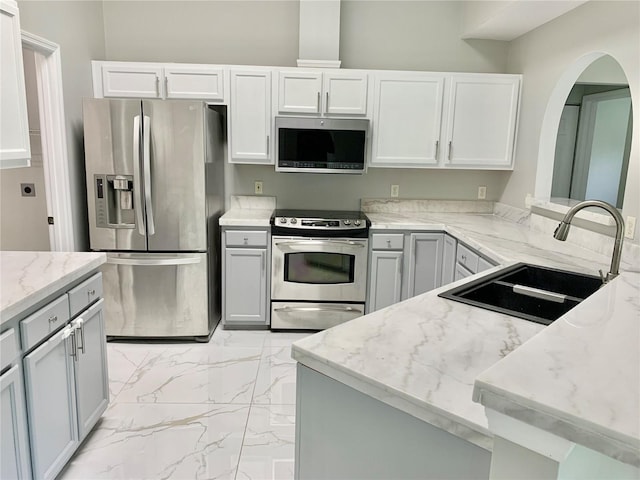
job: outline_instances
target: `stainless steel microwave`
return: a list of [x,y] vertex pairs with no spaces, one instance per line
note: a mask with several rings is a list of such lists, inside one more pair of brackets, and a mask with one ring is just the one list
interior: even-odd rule
[[368,135],[369,119],[346,119],[298,117],[275,117],[276,135],[276,150],[277,154],[276,171],[283,172],[338,173],[346,173],[357,174],[364,173],[366,164],[366,147]]

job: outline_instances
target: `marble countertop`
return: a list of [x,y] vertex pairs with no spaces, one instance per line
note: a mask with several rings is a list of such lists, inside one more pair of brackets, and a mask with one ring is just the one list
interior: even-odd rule
[[81,252],[18,252],[2,251],[0,255],[0,324],[4,323],[23,311],[31,307],[62,288],[66,285],[98,268],[106,261],[105,253]]
[[219,220],[219,226],[258,227],[270,227],[270,218],[276,206],[276,197],[257,195],[253,196],[243,195],[233,195],[230,200],[230,208]]
[[[556,393],[545,386],[543,374],[538,384],[523,382],[516,368],[519,363],[528,361],[532,373],[540,363],[549,366],[552,361],[570,356],[573,366],[589,360],[594,354],[568,342],[567,319],[563,316],[552,328],[440,298],[436,294],[457,284],[451,284],[293,343],[292,358],[322,373],[488,450],[492,450],[492,438],[482,404],[473,402],[474,380],[492,367],[499,369],[495,375],[487,378],[487,387],[492,384],[494,397],[502,400],[505,414],[525,394],[515,387],[524,386],[530,402],[520,406],[537,413],[532,424],[561,435],[564,430],[554,430],[545,402]],[[608,269],[610,258],[568,243],[554,240],[551,232],[547,235],[532,230],[527,226],[492,215],[456,213],[366,213],[372,221],[372,229],[427,230],[446,231],[484,255],[503,265],[519,261],[595,274],[599,268]],[[589,431],[585,424],[602,422],[602,416],[590,411],[594,392],[613,388],[609,369],[628,370],[628,375],[634,375],[627,363],[638,357],[637,342],[633,351],[634,330],[630,329],[631,334],[623,344],[616,345],[614,338],[597,353],[605,368],[591,369],[588,388],[575,393],[585,395],[571,396],[568,386],[573,384],[570,378],[561,390],[558,408],[551,409],[554,415],[564,415],[566,425],[582,425],[582,432]],[[638,321],[638,275],[629,273],[606,286],[596,295],[573,310],[569,318],[589,318],[593,324]],[[621,421],[638,423],[637,396],[620,394],[619,386],[639,392],[640,376],[616,385],[618,395],[611,394],[610,414],[619,407]],[[606,442],[612,439],[623,440],[631,451],[638,440],[637,432],[617,429],[621,424],[611,420],[606,428],[610,437],[600,436],[595,442],[581,437],[582,443],[605,453],[616,449]],[[564,378],[556,368],[545,372],[560,384]],[[462,284],[501,268],[501,266],[457,282]],[[554,342],[539,340],[538,333],[542,339],[554,337]],[[620,291],[617,297],[611,297],[613,290]],[[512,356],[515,360],[513,369],[509,368]],[[509,381],[512,377],[514,388],[512,394]],[[610,301],[617,302],[615,308],[609,306]],[[480,395],[485,402],[489,395]],[[631,266],[623,262],[622,268]]]
[[270,218],[274,209],[236,208],[232,208],[223,215],[219,220],[219,225],[222,226],[258,227],[270,227]]

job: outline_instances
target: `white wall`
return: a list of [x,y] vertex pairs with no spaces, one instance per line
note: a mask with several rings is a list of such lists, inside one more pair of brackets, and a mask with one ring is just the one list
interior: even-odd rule
[[[539,153],[540,135],[546,108],[555,87],[567,68],[583,56],[593,52],[608,53],[620,63],[629,81],[633,106],[633,137],[628,178],[623,210],[624,215],[638,216],[640,212],[640,152],[638,144],[640,133],[640,2],[593,0],[511,42],[508,61],[508,72],[524,74],[521,112],[514,171],[507,184],[500,201],[523,208],[526,193],[534,194]],[[552,158],[542,158],[540,168],[547,170],[552,168]]]
[[18,1],[22,30],[45,38],[60,45],[62,69],[64,103],[66,123],[72,210],[73,219],[75,228],[74,233],[76,249],[81,251],[88,248],[88,237],[84,164],[82,111],[82,97],[93,97],[90,60],[104,60],[104,34],[102,14],[102,2],[94,1]]
[[244,0],[227,1],[132,1],[104,1],[104,27],[106,43],[106,55],[108,60],[267,65],[295,66],[298,54],[299,1],[281,0],[257,1]]
[[341,7],[340,56],[342,67],[351,68],[477,72],[504,73],[506,66],[508,43],[490,40],[461,40],[465,2],[455,1],[409,1],[397,0],[365,1],[343,0]]

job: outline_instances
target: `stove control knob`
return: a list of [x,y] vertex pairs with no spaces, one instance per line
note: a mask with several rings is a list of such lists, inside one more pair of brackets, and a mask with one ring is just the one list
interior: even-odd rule
[[291,224],[295,224],[297,223],[297,219],[296,218],[292,218],[290,221]]
[[349,220],[345,220],[343,221],[344,225],[350,225],[351,223],[351,221]]
[[360,226],[361,223],[360,220],[355,220],[354,223],[355,226]]
[[285,217],[284,219],[283,217],[279,219],[279,222],[282,224],[286,224],[287,221]]

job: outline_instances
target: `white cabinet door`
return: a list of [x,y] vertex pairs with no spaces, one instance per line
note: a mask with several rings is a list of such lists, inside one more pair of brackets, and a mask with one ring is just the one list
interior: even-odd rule
[[370,166],[391,167],[425,167],[437,165],[441,123],[444,77],[440,75],[410,74],[379,74],[375,80],[374,107],[374,118],[372,134],[373,142],[372,158]]
[[455,75],[451,77],[446,143],[445,165],[473,168],[488,168],[507,169],[512,168],[512,163],[519,93],[520,77],[505,75]]
[[279,80],[278,111],[281,113],[312,113],[317,114],[321,113],[322,73],[308,72],[280,71],[279,74]]
[[230,132],[231,151],[230,162],[235,163],[272,164],[270,135],[271,131],[271,71],[239,71],[231,71]]
[[84,321],[75,329],[78,336],[78,345],[77,360],[75,364],[77,409],[79,436],[81,441],[86,437],[108,406],[109,398],[107,361],[106,342],[103,314],[103,301],[102,299],[78,316]]
[[30,471],[30,460],[28,444],[26,417],[26,411],[22,381],[22,373],[19,365],[15,365],[0,376],[0,408],[1,414],[0,419],[1,429],[0,446],[1,450],[0,457],[0,479],[26,479],[31,478]]
[[29,167],[31,158],[26,96],[22,52],[21,33],[18,8],[16,2],[12,0],[0,0],[0,7],[0,151],[0,168]]
[[24,358],[26,392],[33,471],[33,477],[37,479],[53,479],[60,472],[79,444],[77,425],[74,370],[74,365],[76,352],[71,342],[75,341],[70,327],[65,327]]
[[163,75],[163,70],[161,66],[154,66],[146,64],[140,65],[133,62],[122,66],[122,64],[114,65],[107,63],[101,64],[103,97],[149,98],[164,98],[162,77]]
[[239,324],[266,325],[267,321],[266,309],[267,303],[266,276],[267,268],[266,261],[267,249],[230,248],[225,248],[224,280],[224,316],[223,320],[225,325]]
[[402,272],[403,252],[383,251],[372,251],[371,258],[371,265],[368,312],[372,312],[396,303],[401,300]]
[[212,68],[206,65],[192,65],[186,66],[173,65],[164,67],[166,98],[185,99],[201,99],[222,102],[224,99],[224,70],[220,68]]
[[442,279],[442,261],[444,238],[444,234],[440,233],[416,233],[411,234],[410,247],[410,256],[408,282],[408,297],[412,297],[439,287]]
[[336,73],[323,73],[324,107],[324,114],[351,115],[366,115],[367,111],[367,85],[368,77],[366,73]]

